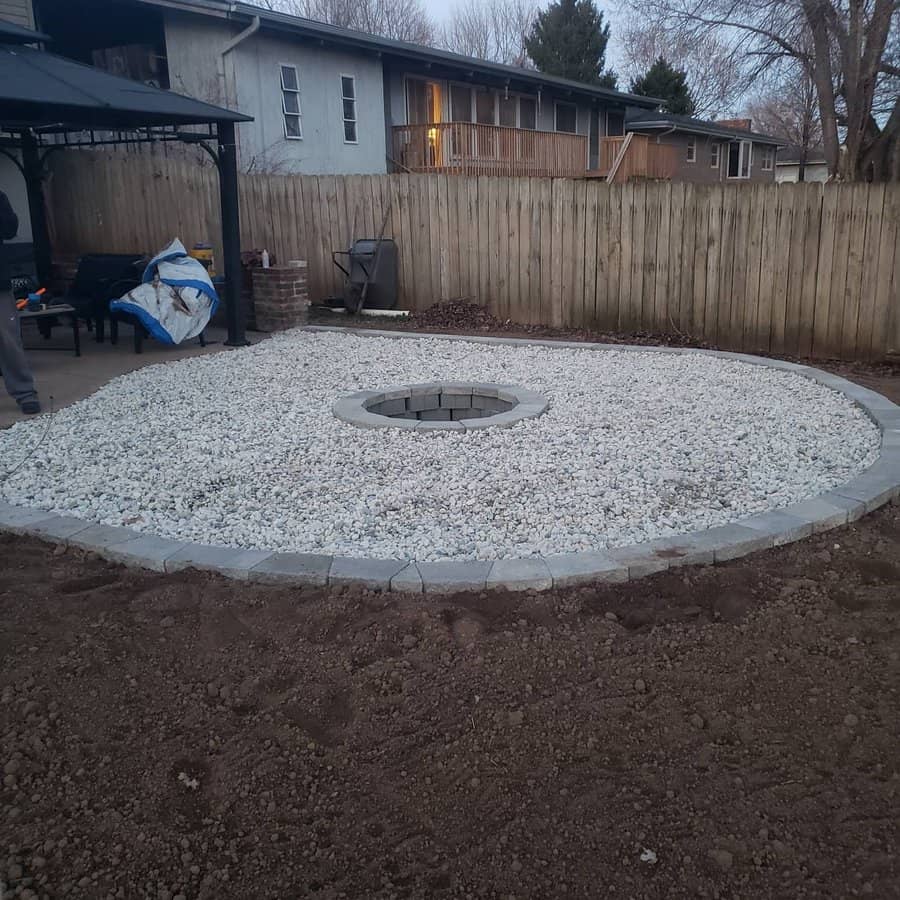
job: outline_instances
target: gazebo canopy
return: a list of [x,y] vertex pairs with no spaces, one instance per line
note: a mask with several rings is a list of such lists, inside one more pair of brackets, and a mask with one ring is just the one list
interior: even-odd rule
[[[168,129],[165,139],[192,139],[178,128],[207,125],[207,135],[193,134],[195,140],[206,136],[218,142],[217,164],[220,183],[226,307],[230,345],[244,343],[244,324],[240,309],[240,266],[239,219],[235,124],[253,120],[246,115],[137,82],[34,48],[27,45],[48,40],[45,35],[7,23],[0,23],[0,136],[4,147],[18,147],[22,152],[21,167],[27,184],[38,275],[45,281],[49,276],[51,254],[41,182],[43,174],[40,145],[54,149],[67,145],[57,135],[91,133],[87,140],[78,140],[77,144],[133,142],[135,137],[122,137],[123,133],[150,130],[140,141],[154,140],[154,129]],[[103,139],[94,139],[94,131],[104,132]]]
[[[122,129],[163,125],[190,125],[223,122],[251,122],[250,117],[220,107],[114,75],[80,63],[26,46],[0,45],[0,125],[4,130],[56,126],[59,130]],[[0,32],[0,43],[6,36]]]
[[49,42],[52,40],[49,36],[42,33],[30,30],[10,22],[0,20],[0,43],[7,44],[28,44],[42,42]]

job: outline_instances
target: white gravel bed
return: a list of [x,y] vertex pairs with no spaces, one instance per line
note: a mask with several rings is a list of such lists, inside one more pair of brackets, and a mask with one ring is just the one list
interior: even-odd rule
[[[184,540],[238,547],[419,560],[507,558],[619,546],[710,527],[809,498],[847,481],[878,458],[879,429],[848,399],[799,375],[704,355],[560,349],[294,331],[268,339],[250,348],[147,367],[114,380],[89,398],[55,413],[49,435],[25,465],[3,483],[0,494],[10,502]],[[334,399],[350,392],[433,380],[460,380],[518,384],[546,395],[551,408],[540,418],[469,433],[415,433],[392,429],[368,431],[337,421],[330,412]],[[0,479],[32,451],[47,425],[43,416],[0,433]]]

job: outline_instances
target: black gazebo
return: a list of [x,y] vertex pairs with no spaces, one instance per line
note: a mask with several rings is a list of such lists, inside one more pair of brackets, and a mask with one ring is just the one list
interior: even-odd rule
[[[48,36],[0,21],[0,151],[12,159],[25,177],[32,228],[36,271],[41,281],[49,280],[52,256],[42,186],[45,155],[63,148],[176,141],[201,145],[213,157],[219,173],[228,345],[245,345],[245,327],[241,307],[240,231],[235,123],[251,121],[252,117],[110,74],[27,45],[49,41]],[[13,150],[21,151],[21,161],[14,155]]]

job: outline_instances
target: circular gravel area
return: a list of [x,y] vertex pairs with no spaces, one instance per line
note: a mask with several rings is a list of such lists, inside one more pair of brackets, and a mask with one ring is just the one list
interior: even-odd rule
[[[111,382],[91,397],[55,414],[49,437],[1,488],[8,502],[186,541],[240,547],[379,558],[492,560],[617,547],[719,525],[803,500],[845,483],[873,463],[879,454],[880,430],[850,399],[797,374],[710,355],[499,345],[421,337],[404,339],[296,330],[239,350],[143,368]],[[471,381],[522,385],[550,401],[546,413],[505,428],[438,432],[361,429],[337,420],[331,412],[336,398],[375,386],[452,380],[463,376]],[[31,452],[47,424],[42,419],[20,423],[0,435],[0,458],[10,467]]]

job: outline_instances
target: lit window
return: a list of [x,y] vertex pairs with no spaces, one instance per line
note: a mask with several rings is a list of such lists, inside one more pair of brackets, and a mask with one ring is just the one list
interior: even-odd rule
[[710,164],[712,168],[717,169],[720,167],[720,144],[715,142],[711,146],[711,160]]
[[555,132],[575,134],[577,130],[577,108],[574,104],[557,102],[555,105]]
[[285,137],[289,139],[302,139],[301,113],[299,81],[296,66],[281,65],[281,83],[284,130]]
[[766,146],[763,151],[762,169],[765,171],[772,171],[774,167],[774,162],[775,152],[774,148],[770,146]]
[[687,162],[692,163],[696,161],[696,136],[688,136],[687,141],[687,147],[686,158]]
[[355,88],[355,78],[351,76],[341,76],[344,142],[349,143],[357,143],[357,114]]

